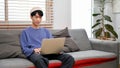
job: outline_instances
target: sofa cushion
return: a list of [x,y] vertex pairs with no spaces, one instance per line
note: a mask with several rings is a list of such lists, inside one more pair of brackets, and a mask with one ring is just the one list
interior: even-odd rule
[[[63,50],[65,53],[72,52],[79,51],[80,49],[77,44],[76,44],[72,38],[66,38]],[[65,49],[66,48],[68,49]]]
[[67,26],[66,28],[52,33],[54,38],[65,37],[66,37],[65,44],[64,45],[63,52],[68,53],[69,52],[73,52],[81,50],[80,49],[76,43],[74,41],[69,34],[69,32]]
[[[115,53],[106,52],[102,51],[92,50],[88,50],[86,51],[82,51],[67,53],[71,55],[75,58],[75,63],[73,68],[79,68],[89,66],[103,63],[108,62],[110,62],[111,60],[111,62],[117,59],[117,57]],[[49,68],[59,68],[61,66],[61,62],[57,60],[50,60]]]
[[0,44],[0,59],[11,58],[19,57],[20,58],[25,58],[25,57],[22,53],[20,46],[13,46],[5,44]]
[[34,64],[26,59],[20,58],[11,58],[7,59],[1,59],[0,62],[0,68],[27,68],[35,66],[34,65]]
[[89,50],[85,51],[80,51],[71,53],[67,53],[71,55],[75,58],[75,65],[79,65],[81,67],[89,66],[103,63],[113,61],[117,59],[117,55],[114,53],[101,51],[95,50]]
[[114,53],[102,51],[94,50],[85,50],[87,51],[82,51],[67,53],[73,56],[74,58],[75,56],[75,60],[81,60],[85,59],[98,58],[111,58],[116,57],[116,54]]
[[54,38],[63,37],[70,37],[67,26],[65,29],[60,30],[53,33],[52,34]]
[[21,32],[21,30],[0,30],[0,44],[5,44],[9,45],[20,46],[19,40],[19,36]]
[[[73,68],[77,68],[82,67],[94,65],[98,64],[112,61],[116,59],[116,55],[113,53],[101,51],[93,50],[90,50],[86,51],[82,51],[67,53],[71,55],[75,58],[75,63]],[[1,68],[35,68],[33,63],[25,59],[17,58],[11,58],[9,59],[4,59],[0,60],[0,64]],[[49,68],[59,68],[61,66],[61,62],[58,60],[50,60]]]
[[1,54],[0,59],[7,58],[20,57],[25,58],[25,57],[22,53],[19,41],[19,37],[21,30],[0,30],[0,56]]
[[91,50],[92,48],[89,40],[86,32],[85,29],[71,29],[73,30],[69,30],[69,33],[72,38],[78,46],[79,46],[80,50]]

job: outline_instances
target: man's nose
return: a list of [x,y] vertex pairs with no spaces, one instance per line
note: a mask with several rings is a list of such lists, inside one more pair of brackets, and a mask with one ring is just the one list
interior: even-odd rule
[[37,18],[37,21],[40,21],[40,18]]

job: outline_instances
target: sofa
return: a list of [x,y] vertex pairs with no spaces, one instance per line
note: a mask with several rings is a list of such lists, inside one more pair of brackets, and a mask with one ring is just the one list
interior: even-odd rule
[[[68,29],[68,31],[71,37],[78,46],[79,50],[68,52],[65,53],[72,55],[73,56],[75,60],[75,64],[74,64],[73,68],[118,68],[119,62],[119,42],[117,41],[101,40],[95,39],[91,39],[87,37],[87,33],[86,33],[85,29]],[[14,29],[1,29],[0,32],[0,68],[35,68],[34,64],[28,60],[27,61],[26,57],[22,54],[19,41],[20,34],[22,30]],[[61,62],[57,60],[50,60],[49,64],[49,68],[60,68],[61,64]],[[59,29],[51,29],[49,30],[53,33],[61,30]]]

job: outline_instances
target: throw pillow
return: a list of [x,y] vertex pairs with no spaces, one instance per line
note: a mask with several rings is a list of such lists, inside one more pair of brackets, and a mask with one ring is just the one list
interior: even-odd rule
[[21,47],[19,46],[13,46],[5,44],[1,44],[0,47],[0,59],[11,58],[19,57],[20,58],[25,58],[24,54],[22,54]]
[[72,38],[66,38],[64,46],[68,48],[69,50],[70,51],[66,51],[65,47],[63,50],[65,52],[72,52],[79,51],[80,50],[78,46]]
[[61,30],[54,33],[53,32],[53,36],[54,38],[63,37],[70,37],[69,32],[67,26],[66,28]]
[[4,33],[0,33],[0,44],[5,44],[9,45],[20,46],[19,41],[19,34],[13,34],[10,32],[2,32]]
[[66,37],[66,38],[63,50],[62,51],[66,53],[70,52],[79,51],[80,50],[78,46],[75,42],[71,37],[69,33],[67,26],[65,29],[58,31],[54,33],[53,32],[53,37],[56,38],[62,37]]

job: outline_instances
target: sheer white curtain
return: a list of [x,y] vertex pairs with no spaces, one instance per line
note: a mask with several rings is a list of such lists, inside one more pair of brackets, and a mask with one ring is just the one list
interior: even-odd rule
[[71,25],[72,29],[84,28],[87,32],[88,37],[91,38],[92,34],[91,36],[91,30],[92,16],[92,0],[71,0],[71,5],[72,9],[71,7],[72,12],[71,10],[72,16],[71,14],[72,24]]

